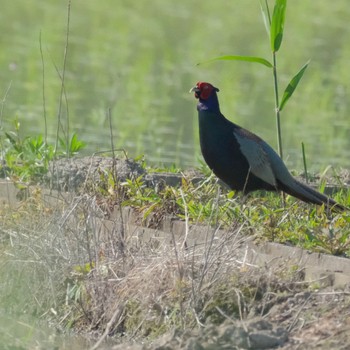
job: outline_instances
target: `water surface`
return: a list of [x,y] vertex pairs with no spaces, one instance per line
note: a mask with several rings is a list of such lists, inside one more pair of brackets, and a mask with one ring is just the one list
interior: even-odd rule
[[[197,2],[181,0],[176,2],[159,0],[147,1],[106,0],[102,2],[90,0],[73,0],[71,7],[69,41],[65,77],[65,90],[67,103],[63,102],[60,122],[58,118],[59,102],[64,49],[66,37],[67,1],[41,1],[19,0],[15,2],[3,2],[0,17],[0,97],[2,110],[0,136],[4,137],[3,132],[13,129],[13,119],[20,119],[22,136],[45,133],[43,98],[44,89],[49,141],[54,140],[58,126],[63,130],[75,131],[88,145],[86,154],[111,148],[109,124],[107,116],[109,108],[113,119],[113,140],[116,147],[124,147],[131,156],[145,155],[148,162],[180,165],[185,167],[196,166],[201,158],[199,149],[195,101],[188,91],[198,80],[209,81],[219,87],[222,112],[230,119],[260,135],[276,149],[272,71],[263,66],[240,62],[222,62],[197,66],[196,63],[222,54],[258,55],[270,59],[269,44],[257,1],[206,1]],[[311,63],[298,89],[282,115],[282,124],[285,159],[289,166],[298,170],[302,169],[301,142],[305,143],[309,167],[315,171],[323,171],[327,165],[350,168],[350,125],[349,112],[350,52],[349,31],[350,9],[346,0],[334,2],[289,2],[284,42],[278,56],[280,71],[280,90],[285,87],[289,80],[309,58]],[[41,60],[39,38],[40,32],[44,66]],[[43,71],[45,76],[43,90]]]

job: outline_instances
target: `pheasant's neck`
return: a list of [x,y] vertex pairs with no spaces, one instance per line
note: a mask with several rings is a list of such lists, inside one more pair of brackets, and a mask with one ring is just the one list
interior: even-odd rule
[[200,99],[197,105],[197,109],[199,112],[204,111],[220,114],[220,109],[218,99],[216,94],[212,94],[208,99],[204,100]]

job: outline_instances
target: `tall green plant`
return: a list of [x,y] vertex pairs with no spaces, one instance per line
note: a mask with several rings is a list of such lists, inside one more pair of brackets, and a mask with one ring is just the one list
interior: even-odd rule
[[257,63],[261,64],[271,69],[273,74],[273,84],[275,99],[275,106],[277,131],[278,151],[281,158],[283,159],[282,137],[280,119],[280,113],[294,92],[300,81],[309,63],[309,61],[304,65],[290,81],[283,93],[281,101],[279,99],[278,77],[277,60],[277,53],[281,46],[283,40],[283,36],[287,3],[287,0],[276,0],[275,3],[273,13],[271,18],[268,2],[269,1],[265,0],[264,4],[260,2],[263,17],[265,25],[270,41],[270,45],[272,56],[272,63],[268,60],[264,58],[255,56],[227,55],[213,58],[204,63],[222,60],[236,60]]

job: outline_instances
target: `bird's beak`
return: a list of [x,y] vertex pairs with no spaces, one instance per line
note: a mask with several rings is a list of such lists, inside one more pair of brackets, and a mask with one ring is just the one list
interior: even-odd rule
[[200,89],[196,86],[194,86],[194,87],[190,89],[189,93],[196,92],[194,93],[199,93],[200,91]]

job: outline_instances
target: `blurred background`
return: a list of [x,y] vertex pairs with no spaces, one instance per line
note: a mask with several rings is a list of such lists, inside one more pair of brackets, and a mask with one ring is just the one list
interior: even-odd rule
[[[277,150],[272,71],[264,66],[245,62],[218,62],[196,66],[196,63],[224,54],[261,56],[271,60],[270,46],[263,22],[259,1],[219,1],[204,0],[200,2],[180,0],[175,2],[160,0],[131,2],[127,0],[73,0],[71,6],[69,41],[65,77],[65,91],[67,100],[62,109],[62,125],[66,128],[68,116],[70,132],[77,132],[79,138],[87,143],[85,155],[111,148],[109,124],[107,114],[111,111],[115,146],[125,148],[131,158],[144,154],[148,163],[159,165],[176,165],[185,168],[197,166],[201,158],[198,137],[196,101],[188,91],[199,80],[208,81],[220,88],[219,96],[223,113],[227,118],[256,133]],[[350,102],[349,95],[350,73],[350,8],[347,0],[336,0],[331,2],[292,1],[288,4],[284,40],[278,55],[280,94],[293,76],[307,60],[311,62],[298,88],[282,113],[282,131],[285,161],[291,169],[302,170],[301,141],[305,144],[309,169],[320,173],[328,166],[350,168]],[[67,24],[67,1],[18,0],[14,2],[3,1],[0,16],[0,134],[14,129],[14,119],[20,122],[22,136],[45,134],[43,99],[43,66],[40,49],[40,32],[44,64],[46,113],[49,141],[54,142],[58,123],[57,119]]]

